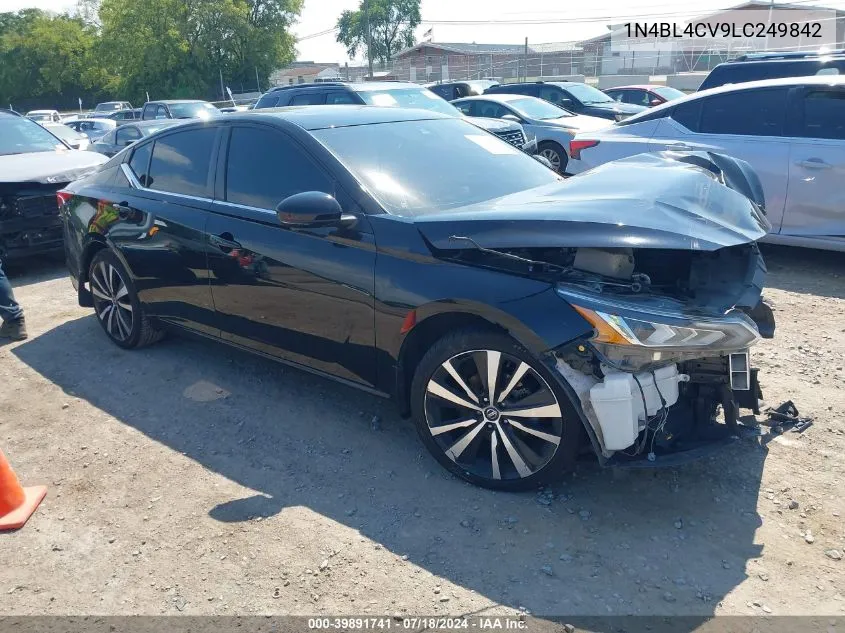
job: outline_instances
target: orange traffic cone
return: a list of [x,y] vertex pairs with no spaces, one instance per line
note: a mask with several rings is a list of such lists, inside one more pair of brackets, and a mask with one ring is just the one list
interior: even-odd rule
[[46,486],[36,486],[23,488],[1,450],[0,453],[0,530],[8,530],[17,529],[23,526],[46,495],[47,490]]

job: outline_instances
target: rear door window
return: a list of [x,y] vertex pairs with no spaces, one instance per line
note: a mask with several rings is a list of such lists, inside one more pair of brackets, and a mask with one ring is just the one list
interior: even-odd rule
[[309,91],[311,92],[302,93],[294,95],[288,105],[294,106],[299,105],[320,105],[326,103],[326,93],[322,91]]
[[192,196],[209,197],[210,185],[210,163],[217,132],[217,128],[200,128],[170,134],[156,141],[153,147],[152,159],[150,164],[147,187],[160,191]]
[[810,138],[845,140],[845,89],[831,89],[829,90],[811,90],[806,93],[803,99],[803,124],[800,131],[800,136]]
[[354,104],[358,102],[346,91],[331,91],[326,94],[326,104],[334,105],[341,104]]
[[691,132],[700,132],[700,123],[702,108],[702,99],[697,99],[692,101],[681,104],[673,108],[670,117]]
[[134,149],[129,163],[129,167],[138,179],[142,186],[146,186],[147,180],[147,174],[152,148],[152,143],[146,143]]
[[511,114],[510,110],[498,103],[489,101],[481,101],[477,103],[476,112],[476,116],[491,118],[500,118],[506,114]]
[[767,89],[745,90],[712,96],[703,100],[700,127],[701,133],[760,136],[783,136],[788,89],[784,88]]
[[255,109],[269,108],[277,105],[279,101],[280,97],[278,94],[273,93],[269,93],[262,96],[255,105]]
[[232,131],[228,151],[226,181],[226,201],[243,205],[272,211],[285,197],[306,191],[319,191],[334,194],[332,183],[320,167],[313,163],[305,153],[287,136],[275,130],[256,127],[234,127]]
[[559,105],[564,97],[570,97],[566,94],[560,88],[551,86],[542,86],[539,91],[539,97],[552,103]]

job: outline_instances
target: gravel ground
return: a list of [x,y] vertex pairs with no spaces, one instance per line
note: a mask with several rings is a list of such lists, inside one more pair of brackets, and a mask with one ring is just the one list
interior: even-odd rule
[[845,255],[768,248],[769,290],[778,323],[777,337],[758,346],[753,354],[769,403],[790,399],[815,422],[809,429],[743,441],[706,460],[673,470],[612,472],[589,464],[542,494],[505,494],[476,489],[446,474],[422,449],[409,422],[400,419],[389,402],[220,345],[173,337],[149,349],[127,353],[108,343],[89,309],[79,308],[61,265],[53,263],[10,271],[19,301],[26,307],[31,339],[0,347],[0,444],[25,484],[48,483],[48,497],[24,529],[0,536],[0,614],[430,614],[510,613],[521,608],[538,615],[683,614],[845,614],[845,493]]

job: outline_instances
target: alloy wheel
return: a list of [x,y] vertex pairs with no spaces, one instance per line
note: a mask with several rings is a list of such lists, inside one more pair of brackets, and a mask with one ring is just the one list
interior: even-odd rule
[[550,162],[552,166],[555,171],[560,171],[561,164],[561,160],[560,155],[557,151],[551,148],[546,148],[540,151],[540,155],[546,158]]
[[452,356],[438,367],[427,383],[425,398],[425,416],[428,429],[436,443],[446,456],[462,469],[475,476],[490,480],[514,480],[528,477],[539,471],[552,460],[561,442],[564,428],[561,407],[554,393],[542,376],[527,363],[511,355],[493,350],[471,350]]
[[134,315],[128,288],[117,268],[105,261],[100,261],[93,269],[91,275],[91,289],[94,299],[94,305],[97,316],[102,322],[108,334],[118,341],[126,341],[132,333]]

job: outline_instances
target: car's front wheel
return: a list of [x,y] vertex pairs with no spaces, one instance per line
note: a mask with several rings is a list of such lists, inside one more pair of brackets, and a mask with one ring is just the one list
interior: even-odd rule
[[564,174],[568,161],[568,156],[562,146],[556,143],[548,141],[538,144],[538,154],[547,159],[551,164],[553,169],[560,174]]
[[559,476],[574,465],[580,434],[580,423],[568,398],[542,363],[510,337],[502,333],[471,329],[448,335],[433,345],[417,367],[411,387],[411,408],[418,434],[433,456],[448,470],[472,483],[489,488],[507,490],[525,490]]
[[107,249],[102,249],[93,257],[89,270],[89,282],[96,315],[100,324],[107,335],[118,346],[128,349],[149,345],[161,339],[164,333],[155,328],[145,314],[129,275],[117,257]]

